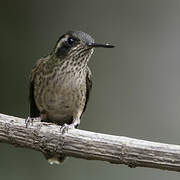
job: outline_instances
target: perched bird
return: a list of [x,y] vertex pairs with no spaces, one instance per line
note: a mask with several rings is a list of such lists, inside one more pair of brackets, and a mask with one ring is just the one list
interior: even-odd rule
[[[91,72],[87,64],[90,58],[93,53],[94,48],[98,47],[107,48],[111,48],[115,46],[107,44],[99,44],[95,43],[93,38],[89,35],[83,32],[79,31],[69,31],[61,36],[58,40],[53,50],[49,55],[38,60],[31,72],[30,77],[30,87],[29,91],[30,109],[30,117],[26,121],[27,126],[36,118],[40,118],[41,121],[51,122],[62,126],[62,133],[66,132],[68,129],[77,127],[80,123],[80,119],[82,114],[85,110],[89,97],[92,86],[92,77]],[[63,161],[65,157],[60,157],[50,154],[46,156],[50,163],[55,163]]]

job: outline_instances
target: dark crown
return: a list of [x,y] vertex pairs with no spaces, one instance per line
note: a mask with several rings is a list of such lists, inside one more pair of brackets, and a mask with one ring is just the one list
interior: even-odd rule
[[[79,45],[81,48],[79,48],[80,50],[83,46],[84,48],[88,45],[94,43],[94,39],[89,35],[83,32],[79,31],[69,31],[63,35],[59,38],[57,42],[54,50],[57,57],[61,57],[63,58],[69,54],[69,52],[77,46]],[[77,50],[78,52],[78,49]]]
[[95,43],[93,38],[91,36],[84,32],[80,31],[68,31],[68,32],[61,36],[58,40],[54,49],[54,52],[56,56],[60,58],[64,58],[69,55],[75,50],[75,52],[79,54],[81,52],[85,50],[87,53],[88,51],[90,52],[92,48],[98,48],[96,47],[107,48],[112,48],[115,46],[108,44],[101,44]]

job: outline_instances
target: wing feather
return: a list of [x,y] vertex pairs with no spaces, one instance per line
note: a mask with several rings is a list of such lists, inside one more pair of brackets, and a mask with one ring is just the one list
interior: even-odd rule
[[29,91],[29,95],[30,111],[30,117],[39,117],[40,115],[40,111],[37,106],[35,101],[34,94],[34,80],[36,75],[39,70],[39,69],[41,66],[43,62],[44,64],[43,59],[39,59],[33,68],[30,75],[30,80]]
[[87,105],[90,95],[90,94],[92,87],[92,75],[91,71],[89,67],[87,67],[86,82],[86,100],[85,105],[83,111],[84,112],[85,112]]

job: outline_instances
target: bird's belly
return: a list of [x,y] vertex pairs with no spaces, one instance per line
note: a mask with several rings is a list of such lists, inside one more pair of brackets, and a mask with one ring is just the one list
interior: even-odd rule
[[61,121],[68,119],[72,117],[75,110],[75,105],[77,100],[76,100],[71,92],[68,92],[68,90],[60,91],[61,90],[54,91],[57,89],[53,89],[55,90],[51,92],[47,92],[45,97],[44,98],[44,108],[48,115],[48,118],[54,121],[62,120]]
[[60,83],[55,85],[55,86],[49,82],[49,86],[44,88],[43,94],[38,98],[39,100],[39,109],[46,112],[49,120],[53,122],[55,122],[61,125],[62,124],[67,123],[71,123],[73,117],[75,113],[76,113],[80,110],[81,112],[84,107],[85,101],[83,104],[84,96],[85,98],[85,93],[86,92],[82,91],[82,86],[73,86],[72,82],[68,84],[66,80],[66,84]]

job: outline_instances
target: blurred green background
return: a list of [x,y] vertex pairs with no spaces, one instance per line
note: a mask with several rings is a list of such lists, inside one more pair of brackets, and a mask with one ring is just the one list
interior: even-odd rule
[[[65,0],[33,0],[29,1],[17,0],[13,1],[7,0],[1,0],[0,11],[0,34],[1,38],[0,49],[0,78],[1,82],[0,95],[0,112],[7,114],[26,118],[28,115],[28,78],[30,70],[38,58],[49,53],[54,46],[59,36],[68,30],[82,30],[92,35],[96,40],[96,42],[108,42],[117,46],[113,49],[97,49],[89,64],[93,73],[93,89],[87,110],[81,122],[80,128],[93,131],[126,136],[167,143],[180,144],[180,27],[180,1],[176,0],[134,0],[98,1],[94,0],[88,1],[79,0],[75,1]],[[5,180],[24,180],[39,179],[50,180],[61,179],[86,180],[96,179],[100,180],[119,179],[132,179],[136,180],[143,179],[150,180],[154,179],[163,180],[179,180],[180,174],[174,172],[162,171],[154,169],[140,168],[131,169],[123,165],[114,165],[106,162],[92,161],[70,158],[64,163],[58,166],[50,166],[44,158],[41,153],[26,149],[16,148],[12,146],[4,144],[0,144],[0,179]]]

